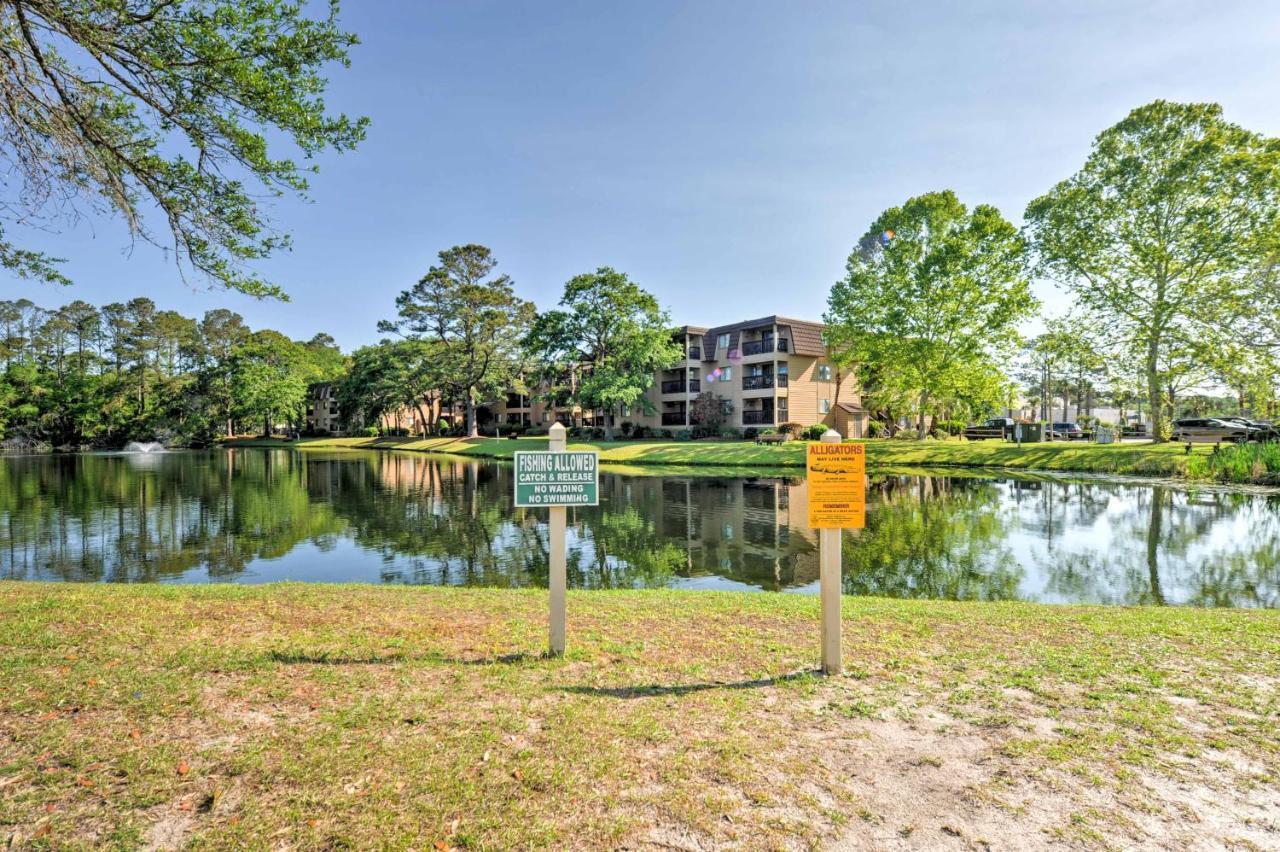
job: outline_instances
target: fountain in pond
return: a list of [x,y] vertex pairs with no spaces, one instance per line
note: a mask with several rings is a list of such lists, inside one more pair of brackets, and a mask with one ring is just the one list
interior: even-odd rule
[[126,453],[132,453],[145,454],[156,453],[165,451],[165,447],[162,443],[156,442],[142,442],[130,441],[125,446],[123,451]]

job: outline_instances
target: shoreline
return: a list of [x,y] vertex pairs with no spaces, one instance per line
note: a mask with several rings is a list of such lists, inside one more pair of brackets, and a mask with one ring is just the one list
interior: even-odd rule
[[[900,467],[1058,474],[1087,474],[1130,479],[1174,482],[1187,485],[1273,487],[1279,484],[1274,473],[1241,480],[1225,480],[1189,475],[1188,459],[1199,457],[1208,458],[1212,451],[1208,445],[1196,445],[1189,456],[1181,444],[1121,444],[1105,445],[1065,442],[1018,446],[999,442],[908,441],[866,439],[868,468]],[[723,442],[717,441],[569,441],[570,448],[598,450],[601,465],[695,468],[767,468],[803,470],[805,466],[804,448],[808,442],[798,440],[775,446],[758,446],[746,441]],[[276,439],[236,439],[219,443],[224,447],[288,448],[303,451],[326,450],[369,450],[431,453],[483,459],[509,460],[516,450],[545,449],[545,438],[498,439],[494,438],[352,438],[316,438],[287,441]]]

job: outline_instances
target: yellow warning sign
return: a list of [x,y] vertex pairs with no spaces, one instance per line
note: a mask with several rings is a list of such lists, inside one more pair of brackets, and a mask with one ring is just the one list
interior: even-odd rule
[[816,529],[859,528],[865,527],[865,444],[815,442],[808,445],[807,459],[808,509],[809,527]]

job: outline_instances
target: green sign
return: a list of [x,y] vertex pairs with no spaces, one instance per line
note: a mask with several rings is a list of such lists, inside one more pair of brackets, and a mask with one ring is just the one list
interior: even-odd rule
[[564,506],[598,506],[598,458],[595,452],[522,452],[514,453],[516,478],[515,507]]

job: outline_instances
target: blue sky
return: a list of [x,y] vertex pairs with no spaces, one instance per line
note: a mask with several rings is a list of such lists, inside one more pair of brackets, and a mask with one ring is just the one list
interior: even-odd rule
[[[356,153],[322,157],[310,204],[285,199],[274,206],[275,219],[294,234],[295,248],[261,267],[293,296],[287,304],[185,286],[158,249],[129,243],[119,222],[90,219],[57,234],[30,234],[8,225],[9,236],[67,258],[76,285],[66,291],[3,278],[0,298],[26,297],[50,307],[78,297],[101,304],[142,294],[190,315],[220,306],[239,310],[254,327],[276,327],[297,338],[328,330],[346,349],[377,340],[376,322],[394,313],[394,296],[421,276],[441,248],[470,241],[489,245],[523,296],[549,308],[568,277],[604,264],[619,268],[657,295],[677,323],[718,324],[776,312],[816,320],[852,246],[878,212],[920,192],[952,187],[967,204],[993,203],[1019,224],[1026,202],[1080,167],[1096,134],[1136,106],[1157,98],[1218,101],[1232,122],[1280,136],[1280,4],[1269,2],[1033,3],[525,2],[346,0],[343,21],[362,38],[350,69],[333,72],[330,106],[373,119],[368,140]],[[1049,283],[1037,287],[1053,312],[1068,304]]]

